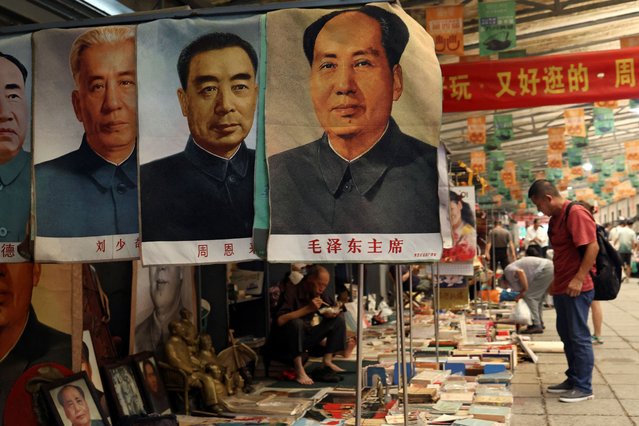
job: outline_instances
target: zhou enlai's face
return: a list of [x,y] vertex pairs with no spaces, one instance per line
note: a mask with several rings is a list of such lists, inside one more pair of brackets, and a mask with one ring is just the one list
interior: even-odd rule
[[77,119],[83,124],[88,144],[96,152],[107,159],[117,152],[133,148],[137,135],[137,102],[135,46],[133,41],[120,41],[122,42],[97,44],[87,48],[82,53],[80,59],[80,69],[77,78],[77,88],[72,95],[74,109]]
[[180,272],[181,268],[178,266],[150,266],[150,293],[153,304],[159,310],[165,309],[174,305],[181,290],[182,281],[180,278]]
[[68,420],[70,420],[73,426],[88,425],[90,424],[90,414],[88,405],[85,399],[77,389],[71,387],[64,389],[62,395],[64,412]]
[[214,154],[227,158],[231,157],[248,134],[253,123],[258,91],[253,66],[248,54],[241,47],[230,47],[221,49],[207,51],[195,55],[190,62],[187,89],[178,88],[178,97],[183,115],[187,118],[189,128],[194,141],[202,148]]
[[28,110],[25,89],[25,85],[22,74],[15,64],[5,58],[0,58],[0,164],[7,162],[16,156],[19,152],[24,142],[28,125]]
[[393,102],[401,97],[402,87],[401,67],[396,66],[391,70],[383,47],[380,26],[376,20],[358,12],[348,12],[331,19],[318,34],[315,44],[310,76],[310,91],[315,112],[320,123],[330,137],[349,138],[379,138],[385,128],[390,116]]

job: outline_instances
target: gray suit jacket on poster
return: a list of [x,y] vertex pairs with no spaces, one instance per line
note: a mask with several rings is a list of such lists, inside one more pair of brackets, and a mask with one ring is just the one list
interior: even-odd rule
[[376,145],[358,159],[349,163],[337,155],[329,145],[326,134],[315,142],[274,155],[269,159],[271,226],[271,234],[387,233],[440,233],[438,190],[437,149],[401,132],[395,121],[391,118],[387,131]]
[[80,148],[61,157],[36,165],[35,169],[36,187],[36,207],[37,235],[45,237],[79,237],[138,233],[137,154],[135,148],[128,159],[117,166],[106,161],[94,152],[83,138]]

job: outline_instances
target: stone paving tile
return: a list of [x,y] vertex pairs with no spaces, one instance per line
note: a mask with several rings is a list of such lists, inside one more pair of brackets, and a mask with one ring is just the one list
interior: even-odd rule
[[521,397],[515,396],[514,401],[512,407],[512,413],[521,414],[545,414],[543,404],[543,400],[541,397],[537,398],[531,397]]
[[[552,384],[559,383],[564,381],[566,377],[564,372],[558,372],[554,373],[540,373],[541,382],[544,384]],[[605,380],[599,371],[595,370],[593,371],[592,384],[607,384],[607,375]],[[627,382],[617,382],[620,383],[629,383]]]
[[558,354],[554,353],[542,353],[540,354],[536,354],[540,357],[539,358],[538,364],[564,364],[566,363],[566,359],[564,354],[562,353]]
[[514,396],[521,397],[541,397],[542,395],[541,388],[539,384],[518,383],[519,384],[512,384],[512,392]]
[[567,367],[567,363],[564,362],[563,364],[544,364],[538,365],[538,370],[540,374],[563,373],[566,371]]
[[630,418],[634,423],[635,426],[639,426],[639,417],[630,417]]
[[537,365],[531,362],[522,362],[524,363],[519,363],[516,369],[516,373],[536,374],[537,372]]
[[630,416],[639,416],[639,399],[623,399],[625,400],[620,400],[620,402],[626,410]]
[[510,426],[539,426],[547,424],[547,420],[545,415],[516,414],[511,416]]
[[587,415],[610,416],[625,416],[625,413],[619,401],[615,399],[599,399],[595,397],[595,399],[576,403],[561,403],[558,398],[555,399],[545,398],[547,414],[552,415]]
[[632,426],[633,422],[628,417],[622,416],[601,416],[591,415],[587,416],[583,415],[552,415],[548,417],[548,423],[537,423],[539,425],[547,424],[553,426],[601,426],[605,424],[617,426]]
[[623,362],[635,360],[639,359],[639,352],[634,348],[625,349],[607,348],[598,348],[596,351],[596,355],[601,359],[609,358],[618,359],[624,359]]
[[527,374],[521,373],[519,373],[514,375],[512,382],[514,384],[524,383],[533,384],[538,384],[540,380],[539,379],[536,373]]
[[637,399],[639,396],[639,384],[611,384],[610,386],[612,390],[615,394],[617,399],[621,400],[624,399]]
[[595,368],[601,372],[605,376],[608,374],[627,374],[628,372],[634,370],[626,363],[620,364],[616,362],[603,362],[595,359]]
[[615,384],[635,384],[639,383],[639,374],[633,373],[635,374],[606,374],[605,377],[607,382],[612,385]]
[[600,345],[593,345],[593,349],[595,350],[595,355],[599,351],[603,349],[633,349],[630,343],[620,340],[611,340],[606,337],[602,337],[604,343]]

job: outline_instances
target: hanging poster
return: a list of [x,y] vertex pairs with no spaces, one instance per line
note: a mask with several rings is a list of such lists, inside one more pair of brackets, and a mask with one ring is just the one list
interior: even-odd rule
[[164,344],[170,335],[168,327],[171,321],[183,319],[180,313],[181,309],[186,309],[191,315],[190,321],[196,326],[197,305],[194,268],[187,266],[165,265],[142,267],[142,263],[137,260],[134,264],[134,272],[132,281],[131,310],[131,328],[129,346],[131,354],[149,350],[164,358]]
[[[265,135],[270,195],[270,234],[268,242],[268,256],[271,261],[358,262],[377,262],[436,261],[441,256],[443,223],[447,221],[448,191],[444,157],[438,135],[441,110],[441,75],[432,40],[422,27],[395,5],[384,4],[330,13],[324,10],[284,10],[271,13],[267,17],[268,60]],[[381,20],[392,36],[382,43]],[[337,89],[343,75],[348,75],[348,89]],[[352,67],[353,54],[362,66]]]
[[463,5],[444,5],[440,6],[426,8],[426,31],[433,37],[435,45],[435,52],[439,54],[450,54],[459,56],[463,56],[464,52],[463,13]]
[[477,252],[477,239],[475,209],[475,188],[472,186],[452,186],[449,191],[450,201],[450,220],[453,240],[453,244],[452,248],[444,249],[439,267],[440,274],[448,274],[473,275],[473,261]]
[[564,110],[564,120],[565,134],[571,136],[576,137],[580,137],[585,138],[587,135],[585,124],[584,109],[582,108],[575,108],[571,109]]
[[502,115],[494,115],[493,120],[495,131],[495,137],[501,141],[507,141],[512,139],[513,133],[513,128],[512,115],[508,114]]
[[256,109],[258,97],[258,63],[260,43],[259,16],[240,19],[211,19],[161,20],[138,25],[138,70],[145,78],[139,83],[140,133],[140,204],[142,260],[145,265],[224,263],[258,258],[251,245],[254,214],[254,173],[256,138]]
[[469,117],[467,120],[467,139],[469,143],[474,144],[482,145],[486,143],[486,116],[480,116],[478,117]]
[[[72,365],[72,332],[81,330],[81,317],[78,322],[73,313],[82,310],[74,304],[73,294],[81,291],[81,267],[74,265],[45,265],[30,263],[14,263],[12,264],[0,264],[3,303],[0,307],[2,322],[2,346],[0,356],[0,419],[6,419],[5,414],[12,416],[22,408],[14,397],[25,392],[24,383],[16,383],[22,374],[35,365],[45,363],[58,363],[69,369]],[[12,422],[7,421],[3,424],[25,425],[14,417]],[[79,334],[76,334],[75,343],[80,344]],[[38,424],[33,415],[33,421],[25,424]]]
[[605,101],[597,101],[593,103],[594,107],[601,108],[608,108],[613,109],[618,107],[618,101],[616,100],[609,100]]
[[613,132],[614,132],[614,111],[609,108],[605,108],[593,107],[593,119],[595,130],[595,134],[598,136]]
[[568,162],[569,166],[572,167],[577,166],[582,164],[582,158],[583,150],[580,148],[573,147],[569,147],[567,150],[567,154]]
[[35,174],[36,261],[91,261],[134,258],[138,256],[137,133],[137,82],[134,27],[115,26],[107,27],[44,30],[34,33],[34,83],[33,134]]
[[639,141],[628,141],[624,143],[625,148],[626,160],[639,161]]
[[577,148],[583,148],[587,146],[588,146],[589,142],[588,137],[583,137],[573,136],[571,139],[573,146]]
[[548,128],[548,149],[555,151],[564,152],[566,149],[566,145],[564,137],[565,127],[555,127],[553,128]]
[[488,134],[486,138],[485,150],[490,151],[495,150],[499,150],[501,147],[501,139],[497,138],[495,134]]
[[560,151],[550,150],[550,148],[547,152],[547,163],[549,168],[561,168],[563,164],[562,152]]
[[31,106],[31,84],[32,80],[31,35],[0,38],[0,84],[3,99],[12,99],[3,104],[2,111],[5,117],[2,125],[3,129],[0,140],[0,263],[21,262],[25,260],[18,250],[18,246],[25,238],[30,225],[31,191],[31,122],[30,118]]
[[486,153],[483,151],[474,151],[470,153],[471,161],[471,169],[476,173],[482,173],[486,172]]
[[503,1],[491,3],[484,2],[478,3],[479,9],[479,35],[480,55],[484,56],[516,47],[515,1]]

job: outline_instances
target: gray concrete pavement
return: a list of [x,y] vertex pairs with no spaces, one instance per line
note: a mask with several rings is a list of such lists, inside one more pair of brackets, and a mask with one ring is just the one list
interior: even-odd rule
[[[521,363],[516,370],[512,384],[514,398],[513,413],[510,425],[517,426],[539,425],[566,426],[572,425],[587,426],[594,425],[612,426],[639,425],[639,280],[634,279],[624,282],[618,298],[613,301],[602,302],[603,310],[603,335],[604,345],[594,345],[595,361],[595,369],[593,373],[593,388],[596,399],[577,403],[562,403],[558,401],[559,395],[546,393],[545,388],[549,385],[559,383],[565,379],[564,371],[567,367],[564,354],[539,354],[539,361],[536,365],[531,362]],[[533,335],[533,340],[559,340],[555,327],[555,313],[553,309],[544,310],[544,320],[547,327],[544,334]]]

